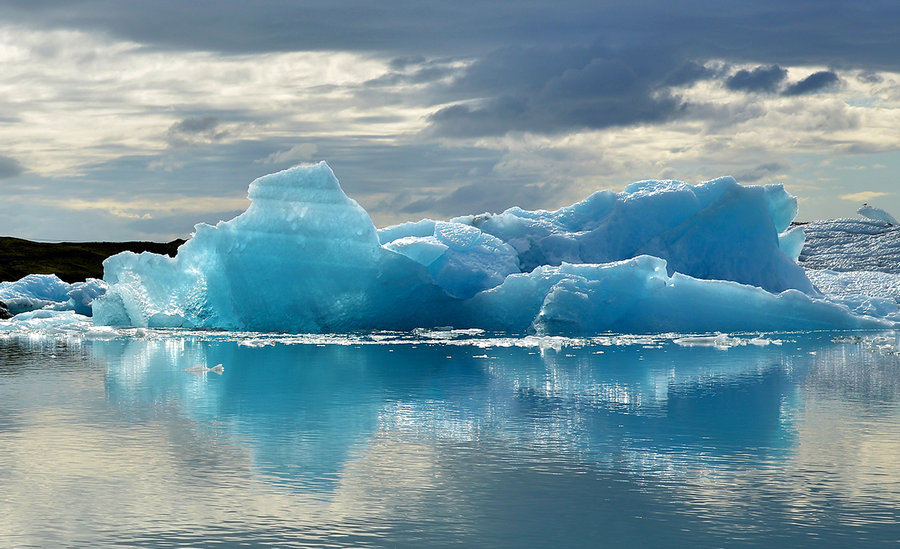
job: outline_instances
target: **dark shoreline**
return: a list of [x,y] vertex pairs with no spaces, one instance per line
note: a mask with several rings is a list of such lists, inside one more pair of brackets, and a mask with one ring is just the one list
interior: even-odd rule
[[37,242],[11,237],[0,237],[0,281],[15,281],[29,274],[55,274],[64,281],[70,283],[83,281],[89,278],[102,278],[103,272],[102,262],[108,257],[124,251],[131,251],[137,253],[146,251],[174,256],[179,246],[185,242],[182,238],[165,243],[137,241],[125,242],[72,242],[50,243]]

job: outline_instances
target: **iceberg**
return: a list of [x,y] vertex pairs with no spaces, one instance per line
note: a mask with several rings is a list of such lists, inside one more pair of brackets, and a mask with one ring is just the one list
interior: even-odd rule
[[91,278],[85,281],[71,284],[64,282],[54,274],[32,274],[11,282],[0,282],[0,302],[4,303],[9,312],[13,315],[44,309],[61,311],[70,310],[82,315],[92,316],[91,304],[94,299],[105,293],[107,285],[103,281]]
[[213,225],[197,224],[193,237],[180,247],[175,258],[149,253],[122,252],[104,261],[104,279],[111,286],[106,294],[93,302],[94,323],[115,326],[160,327],[195,327],[234,330],[305,332],[341,332],[380,328],[409,329],[428,324],[433,310],[454,299],[433,281],[425,267],[410,258],[381,246],[371,219],[357,203],[344,194],[330,168],[324,163],[299,167],[256,179],[249,187],[250,208],[236,218]]
[[868,219],[882,222],[890,226],[896,226],[900,224],[893,216],[884,209],[868,205],[864,203],[856,212]]
[[364,208],[345,194],[326,162],[266,175],[249,184],[250,208],[233,219],[213,225],[200,224],[174,257],[125,251],[104,261],[104,280],[110,287],[91,302],[95,325],[306,333],[346,333],[361,330],[402,330],[443,327],[476,328],[518,334],[593,334],[608,332],[704,331],[873,328],[892,325],[883,319],[852,313],[847,306],[824,299],[796,261],[803,243],[803,230],[791,226],[798,202],[779,185],[741,186],[730,176],[695,185],[674,181],[641,181],[620,192],[599,191],[579,203],[554,211],[510,209],[502,213],[465,216],[446,221],[422,220],[377,230]]

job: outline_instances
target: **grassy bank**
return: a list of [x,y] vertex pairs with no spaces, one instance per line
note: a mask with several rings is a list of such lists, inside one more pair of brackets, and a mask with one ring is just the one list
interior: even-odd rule
[[100,242],[48,243],[36,242],[10,237],[0,237],[0,281],[15,281],[29,274],[55,274],[68,283],[83,281],[87,278],[101,278],[103,273],[102,263],[107,257],[126,250],[138,253],[146,251],[174,256],[177,249],[184,241],[179,239],[167,243],[145,242]]

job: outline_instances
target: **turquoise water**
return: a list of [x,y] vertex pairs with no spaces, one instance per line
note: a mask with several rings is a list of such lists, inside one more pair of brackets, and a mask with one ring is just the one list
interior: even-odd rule
[[[469,334],[287,340],[138,332],[106,339],[26,337],[0,339],[0,547],[264,547],[669,547],[894,547],[900,540],[900,364],[895,334],[834,341],[834,334],[783,334],[725,349],[678,344],[673,337],[578,340],[492,340]],[[200,370],[222,364],[223,373]]]

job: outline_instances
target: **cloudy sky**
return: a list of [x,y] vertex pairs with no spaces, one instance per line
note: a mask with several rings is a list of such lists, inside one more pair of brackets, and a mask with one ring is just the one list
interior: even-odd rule
[[228,219],[246,207],[246,187],[253,178],[303,162],[327,159],[349,195],[366,207],[379,227],[404,220],[502,210],[508,207],[557,208],[603,188],[619,189],[636,179],[673,178],[694,183],[728,174],[747,184],[781,183],[801,200],[800,219],[851,217],[864,200],[900,214],[900,8],[897,1],[755,0],[751,2],[569,1],[519,0],[515,2],[330,0],[326,2],[212,0],[135,2],[92,0],[0,0],[0,235],[49,240],[161,240],[189,234],[195,223]]

